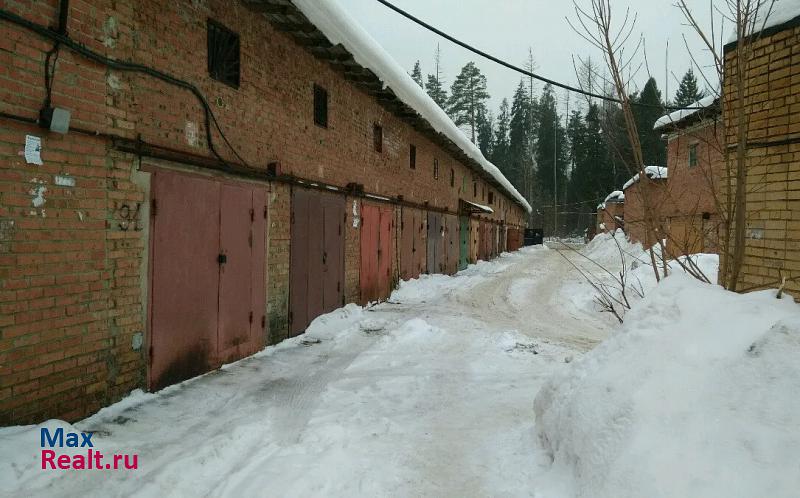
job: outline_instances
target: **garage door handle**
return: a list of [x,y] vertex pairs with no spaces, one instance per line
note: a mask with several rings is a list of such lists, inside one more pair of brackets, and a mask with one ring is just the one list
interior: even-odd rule
[[227,256],[224,254],[219,254],[218,257],[218,264],[223,264],[227,263]]

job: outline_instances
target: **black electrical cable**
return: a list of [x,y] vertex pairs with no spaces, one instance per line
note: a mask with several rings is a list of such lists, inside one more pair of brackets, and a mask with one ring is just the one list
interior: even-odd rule
[[213,155],[223,163],[228,164],[214,146],[212,138],[211,127],[212,122],[223,140],[242,164],[249,167],[248,163],[241,157],[226,137],[209,104],[202,92],[193,84],[142,64],[125,62],[114,60],[95,52],[65,35],[51,30],[47,27],[30,21],[6,10],[0,8],[0,19],[7,21],[29,30],[43,37],[51,40],[67,48],[89,60],[116,70],[127,72],[136,72],[144,74],[189,91],[198,99],[204,110],[206,137],[209,148]]
[[[45,62],[45,70],[44,74],[45,84],[45,94],[44,109],[50,108],[52,95],[52,87],[60,50],[60,42],[56,42],[51,50],[46,53]],[[53,61],[51,70],[51,58]]]
[[[500,65],[529,77],[575,93],[619,104],[623,103],[620,99],[590,92],[544,77],[505,61],[472,46],[446,33],[426,22],[399,8],[386,0],[375,0],[383,5],[415,23],[429,30],[455,44]],[[634,102],[629,103],[635,106],[657,108],[670,111],[675,110],[695,110],[706,109],[703,107],[670,107]]]

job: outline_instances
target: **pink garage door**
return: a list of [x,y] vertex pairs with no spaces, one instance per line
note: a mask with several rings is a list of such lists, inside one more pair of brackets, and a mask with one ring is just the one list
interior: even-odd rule
[[392,263],[394,256],[393,234],[394,226],[394,211],[393,207],[362,203],[361,216],[361,229],[360,248],[361,256],[360,277],[361,299],[363,303],[388,299],[392,289]]
[[344,299],[344,243],[345,197],[335,194],[297,188],[292,191],[291,223],[290,274],[290,336],[295,336],[303,332],[315,317],[342,306]]
[[211,370],[222,363],[252,354],[263,346],[265,338],[266,283],[265,268],[265,234],[266,194],[263,188],[247,184],[238,184],[157,169],[152,175],[152,198],[150,308],[149,389],[155,390]]

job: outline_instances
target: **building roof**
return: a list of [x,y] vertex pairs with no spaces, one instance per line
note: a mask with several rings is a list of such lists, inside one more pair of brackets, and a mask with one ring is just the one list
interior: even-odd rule
[[[652,180],[659,180],[668,178],[668,168],[664,167],[656,166],[645,166],[644,170],[646,175]],[[625,183],[623,187],[623,191],[627,189],[639,181],[640,173],[638,173],[635,175]]]
[[666,133],[687,126],[687,125],[701,120],[706,117],[717,115],[720,111],[718,98],[712,94],[689,105],[684,110],[683,108],[661,117],[654,123],[653,130],[659,130]]
[[474,213],[485,213],[490,214],[494,212],[494,211],[491,207],[481,204],[469,201],[463,200],[462,198],[461,202],[463,203],[463,208],[468,211]]
[[625,195],[623,191],[617,190],[607,195],[603,202],[598,205],[597,208],[599,210],[605,209],[607,203],[624,203],[625,199]]
[[527,212],[531,212],[531,206],[500,171],[497,167],[487,160],[479,150],[447,115],[408,74],[335,0],[243,0],[251,10],[261,13],[281,30],[289,33],[300,44],[306,47],[313,55],[330,63],[333,68],[343,73],[344,77],[363,89],[379,102],[382,106],[405,121],[476,171],[488,182],[509,196]]
[[[753,31],[749,36],[758,35],[767,36],[770,34],[776,33],[792,27],[800,25],[800,0],[777,0],[773,2],[769,1],[763,3],[758,12],[758,18],[753,25]],[[736,45],[737,40],[737,34],[734,27],[726,40],[726,50]]]

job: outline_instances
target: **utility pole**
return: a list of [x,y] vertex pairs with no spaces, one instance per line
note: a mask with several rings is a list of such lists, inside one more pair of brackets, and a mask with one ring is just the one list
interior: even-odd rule
[[554,128],[554,155],[553,174],[554,188],[553,193],[554,197],[553,202],[554,229],[553,234],[555,236],[557,232],[558,222],[558,218],[557,203],[558,199],[557,180],[557,128],[558,124],[557,105],[555,105],[556,111],[553,122]]

